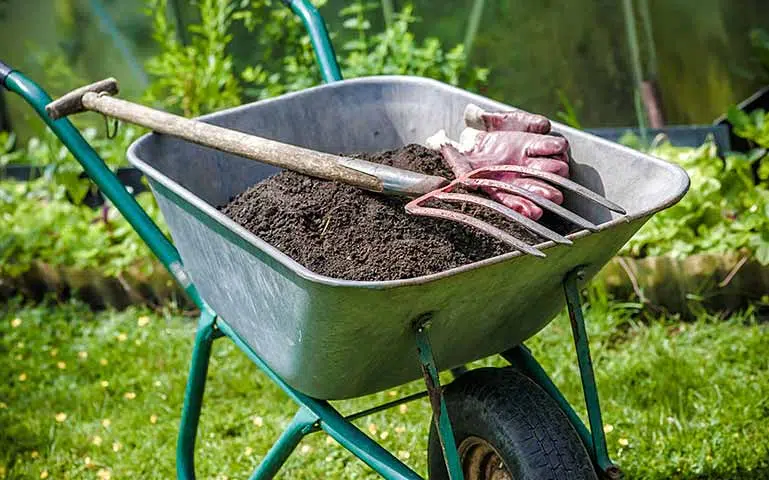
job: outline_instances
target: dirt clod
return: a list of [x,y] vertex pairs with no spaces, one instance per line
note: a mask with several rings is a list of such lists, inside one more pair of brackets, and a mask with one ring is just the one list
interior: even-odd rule
[[[435,273],[511,251],[510,247],[478,231],[453,222],[408,215],[404,209],[406,200],[367,192],[351,186],[317,179],[288,171],[284,171],[256,184],[236,197],[221,209],[226,215],[262,239],[314,272],[336,278],[351,280],[397,280]],[[370,161],[415,171],[454,178],[439,153],[414,144],[392,151],[349,155]],[[480,214],[531,245],[538,242],[537,237],[521,227],[496,219],[492,215]],[[549,226],[563,233],[565,229],[563,224]],[[478,215],[477,208],[465,208],[466,213]]]

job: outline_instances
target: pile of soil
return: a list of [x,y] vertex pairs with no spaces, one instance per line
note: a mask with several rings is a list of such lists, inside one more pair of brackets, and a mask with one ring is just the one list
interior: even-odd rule
[[[314,272],[336,278],[351,280],[397,280],[435,273],[511,251],[511,247],[478,231],[453,222],[408,215],[403,208],[407,200],[368,192],[348,185],[317,179],[289,171],[283,171],[256,184],[220,208],[223,213],[262,239]],[[396,150],[374,153],[353,154],[349,156],[409,170],[454,178],[439,153],[413,143]],[[540,238],[515,224],[494,218],[494,214],[479,213],[474,206],[464,211],[489,220],[529,244],[539,243]],[[570,225],[546,219],[549,227],[566,234]]]

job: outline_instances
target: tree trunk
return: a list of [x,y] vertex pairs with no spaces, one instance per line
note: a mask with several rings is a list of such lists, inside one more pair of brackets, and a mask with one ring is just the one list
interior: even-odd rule
[[662,107],[658,84],[655,79],[645,79],[641,85],[641,94],[651,128],[659,129],[664,127],[665,122]]

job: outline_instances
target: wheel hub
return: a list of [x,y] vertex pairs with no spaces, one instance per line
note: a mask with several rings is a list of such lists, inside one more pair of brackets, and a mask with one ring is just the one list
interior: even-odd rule
[[462,441],[458,449],[465,480],[515,480],[509,471],[502,458],[493,446],[486,441],[478,437],[470,436]]

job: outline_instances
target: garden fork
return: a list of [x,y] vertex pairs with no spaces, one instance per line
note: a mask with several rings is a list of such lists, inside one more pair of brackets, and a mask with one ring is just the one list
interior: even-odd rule
[[450,181],[440,176],[433,176],[295,146],[172,114],[109,96],[119,92],[116,79],[110,78],[77,89],[50,103],[45,109],[52,120],[85,111],[92,111],[214,149],[319,178],[349,184],[372,192],[416,198],[406,205],[406,211],[413,215],[439,218],[467,225],[491,236],[525,253],[541,257],[545,256],[541,251],[489,223],[467,214],[430,205],[435,200],[451,203],[470,203],[489,209],[547,239],[560,244],[572,244],[567,238],[499,203],[484,197],[453,191],[460,187],[472,189],[489,186],[520,195],[580,226],[592,231],[597,228],[593,223],[536,194],[496,180],[484,179],[483,175],[498,172],[513,172],[553,183],[617,212],[625,213],[618,205],[563,177],[524,167],[504,165],[479,168]]

